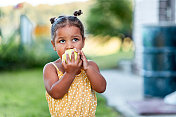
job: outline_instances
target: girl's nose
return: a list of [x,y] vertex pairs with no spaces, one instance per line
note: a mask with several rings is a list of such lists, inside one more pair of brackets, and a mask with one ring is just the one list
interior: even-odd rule
[[74,47],[72,43],[70,41],[68,44],[67,42],[66,49],[73,49]]

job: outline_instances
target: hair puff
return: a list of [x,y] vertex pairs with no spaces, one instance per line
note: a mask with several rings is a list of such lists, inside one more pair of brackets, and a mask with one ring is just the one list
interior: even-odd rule
[[75,16],[79,16],[84,13],[80,10],[77,11],[76,11],[72,14]]
[[52,25],[55,21],[56,17],[52,18],[50,18],[50,21]]

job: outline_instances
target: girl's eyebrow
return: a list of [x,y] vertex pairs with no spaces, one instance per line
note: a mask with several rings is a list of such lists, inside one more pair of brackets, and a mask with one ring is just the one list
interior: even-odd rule
[[75,36],[71,36],[74,37],[82,37],[79,35],[73,35]]
[[65,37],[59,37],[56,39],[63,39]]

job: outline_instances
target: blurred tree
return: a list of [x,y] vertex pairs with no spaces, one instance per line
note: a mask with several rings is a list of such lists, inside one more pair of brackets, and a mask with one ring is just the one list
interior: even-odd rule
[[0,19],[3,15],[3,13],[1,9],[0,10]]
[[[0,9],[0,22],[1,22],[1,19],[3,17],[4,14],[3,13],[2,10]],[[0,26],[0,40],[2,36],[1,26]],[[0,23],[1,24],[1,23]]]
[[96,35],[100,34],[101,35],[106,35],[115,36],[124,34],[122,35],[126,36],[131,37],[132,27],[132,0],[96,0],[95,4],[91,8],[87,18],[87,26],[88,32],[93,34]]

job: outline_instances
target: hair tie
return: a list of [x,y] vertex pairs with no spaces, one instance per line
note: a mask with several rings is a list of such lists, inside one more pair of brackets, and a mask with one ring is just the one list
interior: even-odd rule
[[57,17],[56,19],[55,17],[54,22],[57,21]]

